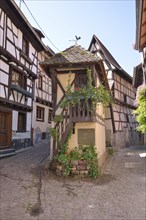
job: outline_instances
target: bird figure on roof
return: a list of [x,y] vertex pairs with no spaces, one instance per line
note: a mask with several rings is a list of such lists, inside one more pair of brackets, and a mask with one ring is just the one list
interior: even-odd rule
[[79,39],[80,41],[81,37],[78,37],[76,34],[75,38],[77,39],[73,40],[68,40],[70,41],[74,41],[76,46]]
[[79,37],[75,36],[75,37],[77,41],[81,39],[81,37]]

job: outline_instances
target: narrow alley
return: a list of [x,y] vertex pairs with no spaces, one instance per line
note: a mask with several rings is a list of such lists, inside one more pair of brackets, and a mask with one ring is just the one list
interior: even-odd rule
[[39,220],[102,220],[142,220],[146,219],[146,159],[145,155],[146,149],[145,147],[133,147],[120,149],[119,151],[115,152],[113,156],[110,156],[105,165],[101,175],[98,179],[94,180],[87,178],[68,178],[58,177],[48,171],[47,166],[48,164],[46,159],[43,161],[48,153],[48,146],[39,146],[37,147],[33,147],[12,157],[7,158],[0,160],[0,197],[1,201],[0,206],[0,220],[30,220],[34,219]]

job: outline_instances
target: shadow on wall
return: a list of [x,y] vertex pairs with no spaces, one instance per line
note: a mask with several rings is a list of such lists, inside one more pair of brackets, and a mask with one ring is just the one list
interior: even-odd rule
[[117,131],[116,133],[112,133],[110,130],[106,130],[106,142],[115,149],[117,149],[125,147],[129,147],[131,145],[144,145],[144,135],[139,133],[140,132],[137,132],[133,130],[128,130],[128,128],[124,128],[123,131]]
[[48,127],[45,132],[42,132],[38,126],[35,130],[34,128],[34,145],[37,144],[41,143],[50,144],[51,137],[50,133],[50,129]]

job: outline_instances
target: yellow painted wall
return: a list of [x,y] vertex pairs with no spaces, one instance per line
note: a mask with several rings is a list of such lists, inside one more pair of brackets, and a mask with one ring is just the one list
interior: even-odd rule
[[[70,76],[70,82],[71,84],[75,77],[75,74],[73,73],[69,74],[58,74],[58,75],[57,77],[65,91],[67,90],[68,82]],[[64,94],[63,94],[62,90],[58,84],[57,89],[57,105],[58,103]],[[60,108],[57,109],[55,114],[57,115],[61,114],[62,109]],[[74,88],[73,86],[71,90],[72,90],[73,92]]]
[[78,129],[95,129],[95,147],[98,153],[98,158],[100,159],[101,157],[101,160],[104,156],[106,152],[105,135],[105,126],[98,123],[89,122],[87,123],[76,123],[75,128],[75,134],[73,134],[70,141],[69,142],[69,151],[73,149],[78,146]]

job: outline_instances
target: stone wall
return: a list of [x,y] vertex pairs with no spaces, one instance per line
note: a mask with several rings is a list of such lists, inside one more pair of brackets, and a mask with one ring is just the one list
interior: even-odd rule
[[[75,160],[71,162],[71,169],[70,174],[71,176],[75,176],[77,175],[83,177],[87,177],[89,173],[89,167],[87,166],[87,162],[84,160]],[[53,164],[52,164],[51,168],[55,173],[56,175],[60,176],[64,176],[64,172],[63,167],[60,163],[56,162]]]

